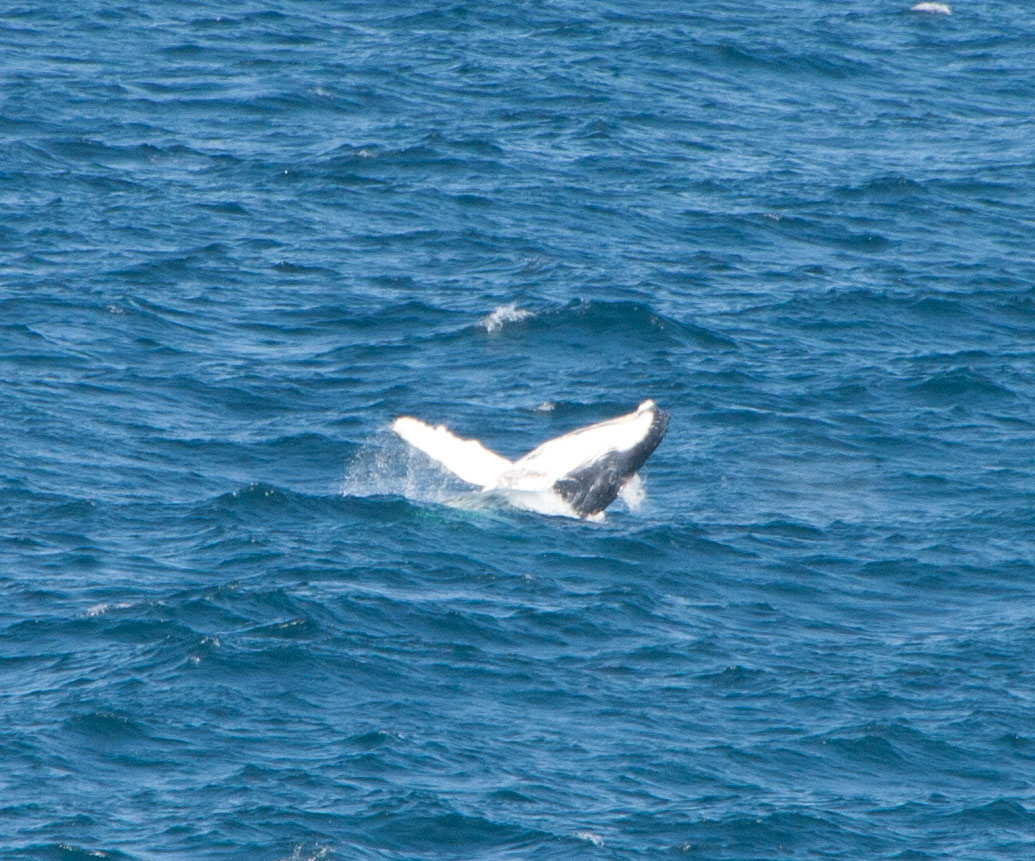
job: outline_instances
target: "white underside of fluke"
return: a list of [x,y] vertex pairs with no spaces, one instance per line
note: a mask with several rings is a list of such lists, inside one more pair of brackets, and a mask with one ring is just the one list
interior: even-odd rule
[[496,486],[500,476],[513,467],[513,463],[486,448],[478,440],[463,439],[456,436],[443,426],[432,427],[412,417],[404,416],[395,420],[391,429],[404,440],[430,457],[467,483],[486,488]]
[[634,412],[582,428],[548,441],[514,462],[488,449],[477,440],[460,438],[443,426],[432,426],[412,417],[404,416],[395,420],[391,428],[396,434],[461,479],[486,491],[516,491],[505,495],[517,507],[558,514],[573,514],[571,507],[553,489],[557,481],[599,460],[611,452],[630,450],[644,439],[650,430],[655,414],[654,401],[646,400]]

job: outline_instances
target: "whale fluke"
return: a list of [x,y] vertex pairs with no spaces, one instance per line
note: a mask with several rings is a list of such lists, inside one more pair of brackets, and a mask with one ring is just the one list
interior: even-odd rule
[[577,516],[584,518],[600,514],[613,502],[627,482],[637,473],[665,435],[670,413],[659,408],[652,400],[645,400],[634,412],[578,429],[544,443],[518,460],[513,462],[491,451],[477,441],[458,437],[443,426],[433,427],[407,415],[396,419],[391,428],[395,433],[464,481],[485,490],[510,490],[536,493],[553,492]]

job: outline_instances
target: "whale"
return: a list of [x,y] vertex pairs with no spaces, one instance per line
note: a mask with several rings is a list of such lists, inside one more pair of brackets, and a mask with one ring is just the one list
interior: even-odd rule
[[479,440],[459,438],[443,425],[432,426],[412,416],[399,416],[391,426],[394,433],[407,443],[422,452],[464,482],[485,491],[515,492],[546,499],[549,504],[534,507],[585,519],[600,517],[628,483],[636,479],[638,472],[663,439],[669,423],[669,414],[649,399],[642,402],[633,412],[583,427],[547,441],[514,462],[487,448]]

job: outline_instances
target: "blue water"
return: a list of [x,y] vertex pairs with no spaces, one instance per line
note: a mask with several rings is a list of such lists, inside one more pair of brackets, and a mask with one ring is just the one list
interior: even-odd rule
[[[165,0],[144,4],[11,1],[0,15],[0,856],[35,859],[1023,859],[1035,856],[1035,13],[1030,2],[954,3],[951,16],[910,12],[911,0],[754,2],[329,2]],[[613,505],[602,524],[457,502],[454,482],[387,431],[400,413],[443,423],[512,457],[575,427],[629,411],[649,396],[673,414],[668,436],[643,469],[643,502]]]

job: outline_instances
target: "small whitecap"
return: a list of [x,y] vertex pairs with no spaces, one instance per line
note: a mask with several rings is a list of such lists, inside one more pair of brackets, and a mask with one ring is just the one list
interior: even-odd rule
[[107,602],[94,605],[87,609],[84,614],[85,617],[94,617],[102,615],[112,610],[125,609],[132,606],[132,602],[114,602],[112,603]]
[[555,408],[555,403],[548,401],[544,401],[535,407],[535,410],[539,412],[552,412]]
[[589,842],[598,847],[603,847],[605,844],[603,838],[598,834],[588,831],[579,831],[574,835],[577,839]]
[[[62,842],[58,847],[62,852],[66,852],[75,855],[81,854],[83,850],[76,846]],[[85,852],[87,857],[96,858],[107,858],[111,857],[107,853],[100,850],[91,850]]]
[[318,846],[314,849],[305,847],[303,844],[299,844],[294,847],[293,854],[284,860],[287,861],[320,861],[333,857],[333,851],[330,845]]
[[920,2],[911,7],[911,11],[915,12],[932,14],[951,15],[951,9],[948,4],[937,2]]
[[532,312],[518,308],[516,303],[511,303],[498,307],[480,321],[485,327],[487,332],[494,333],[500,330],[505,323],[520,321],[532,316]]

